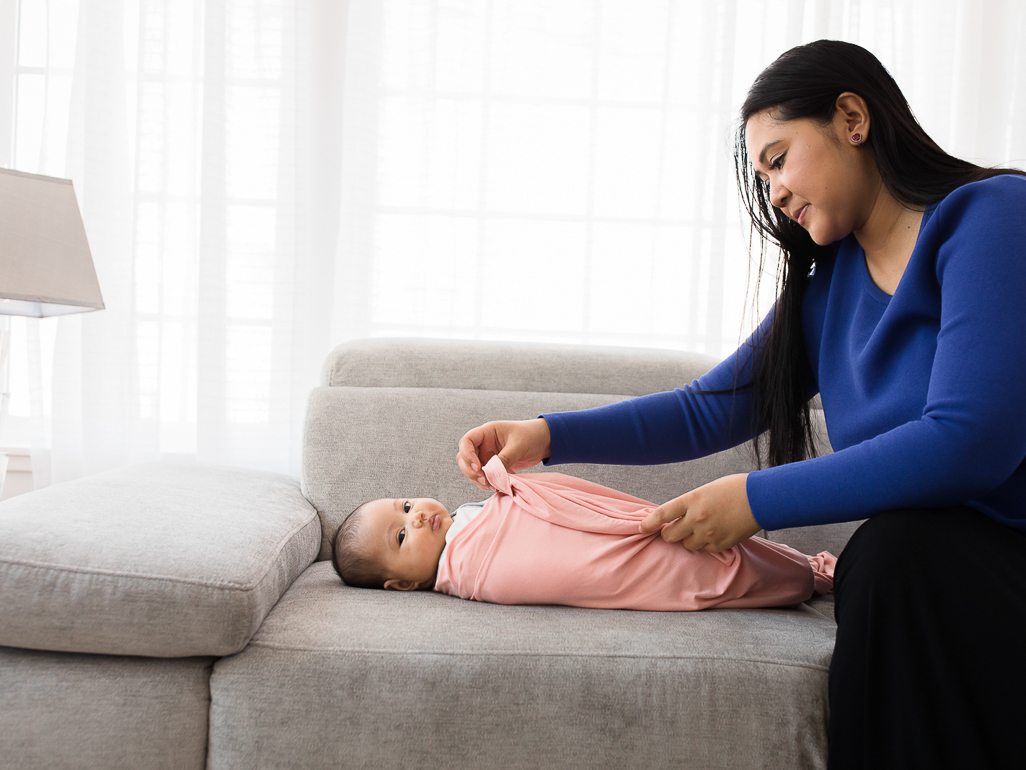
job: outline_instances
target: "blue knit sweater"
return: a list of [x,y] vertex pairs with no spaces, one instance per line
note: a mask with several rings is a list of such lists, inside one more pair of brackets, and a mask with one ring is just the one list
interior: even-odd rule
[[[872,283],[861,247],[852,235],[833,245],[830,256],[819,260],[804,299],[803,316],[810,396],[820,392],[833,454],[751,473],[747,482],[748,499],[757,522],[766,530],[861,519],[886,510],[967,504],[1014,528],[1026,530],[1026,177],[1004,175],[961,187],[925,212],[915,248],[893,297]],[[544,415],[553,436],[550,463],[579,462],[649,464],[684,461],[719,451],[751,438],[749,391],[709,396],[698,392],[724,390],[748,381],[754,342],[768,328],[769,316],[738,351],[690,386],[589,410]]]

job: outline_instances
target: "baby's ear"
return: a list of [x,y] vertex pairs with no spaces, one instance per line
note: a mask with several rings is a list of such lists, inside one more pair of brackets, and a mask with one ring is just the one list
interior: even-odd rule
[[388,579],[384,584],[384,588],[387,590],[394,590],[409,591],[419,589],[419,584],[409,580]]

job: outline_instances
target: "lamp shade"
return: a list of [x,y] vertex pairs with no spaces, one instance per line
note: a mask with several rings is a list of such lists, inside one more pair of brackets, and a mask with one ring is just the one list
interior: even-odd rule
[[103,309],[104,305],[72,182],[68,180],[0,169],[0,314],[41,317]]

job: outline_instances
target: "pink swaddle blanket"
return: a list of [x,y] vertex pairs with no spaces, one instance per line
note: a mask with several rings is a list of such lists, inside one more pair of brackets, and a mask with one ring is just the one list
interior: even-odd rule
[[438,567],[435,590],[462,598],[501,604],[551,604],[583,607],[675,611],[698,610],[713,607],[765,607],[794,605],[832,589],[835,557],[826,552],[812,558],[784,545],[753,537],[719,554],[687,551],[681,544],[664,542],[658,533],[640,534],[640,522],[656,505],[597,484],[557,473],[510,475],[495,456],[485,465],[484,474],[496,493],[447,546]]

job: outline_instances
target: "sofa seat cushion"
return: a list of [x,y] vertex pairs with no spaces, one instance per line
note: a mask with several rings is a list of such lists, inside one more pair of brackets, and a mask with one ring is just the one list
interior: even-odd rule
[[0,645],[39,650],[172,657],[232,654],[243,648],[287,587],[315,558],[321,541],[317,514],[301,493],[296,479],[258,471],[159,462],[79,479],[9,499],[0,505]]
[[211,728],[208,768],[289,766],[299,756],[305,768],[364,767],[581,767],[722,767],[727,756],[731,767],[813,768],[826,766],[827,671],[834,641],[834,623],[808,607],[668,613],[482,604],[424,591],[412,594],[343,587],[329,564],[318,561],[288,591],[243,652],[216,662],[211,679]]

